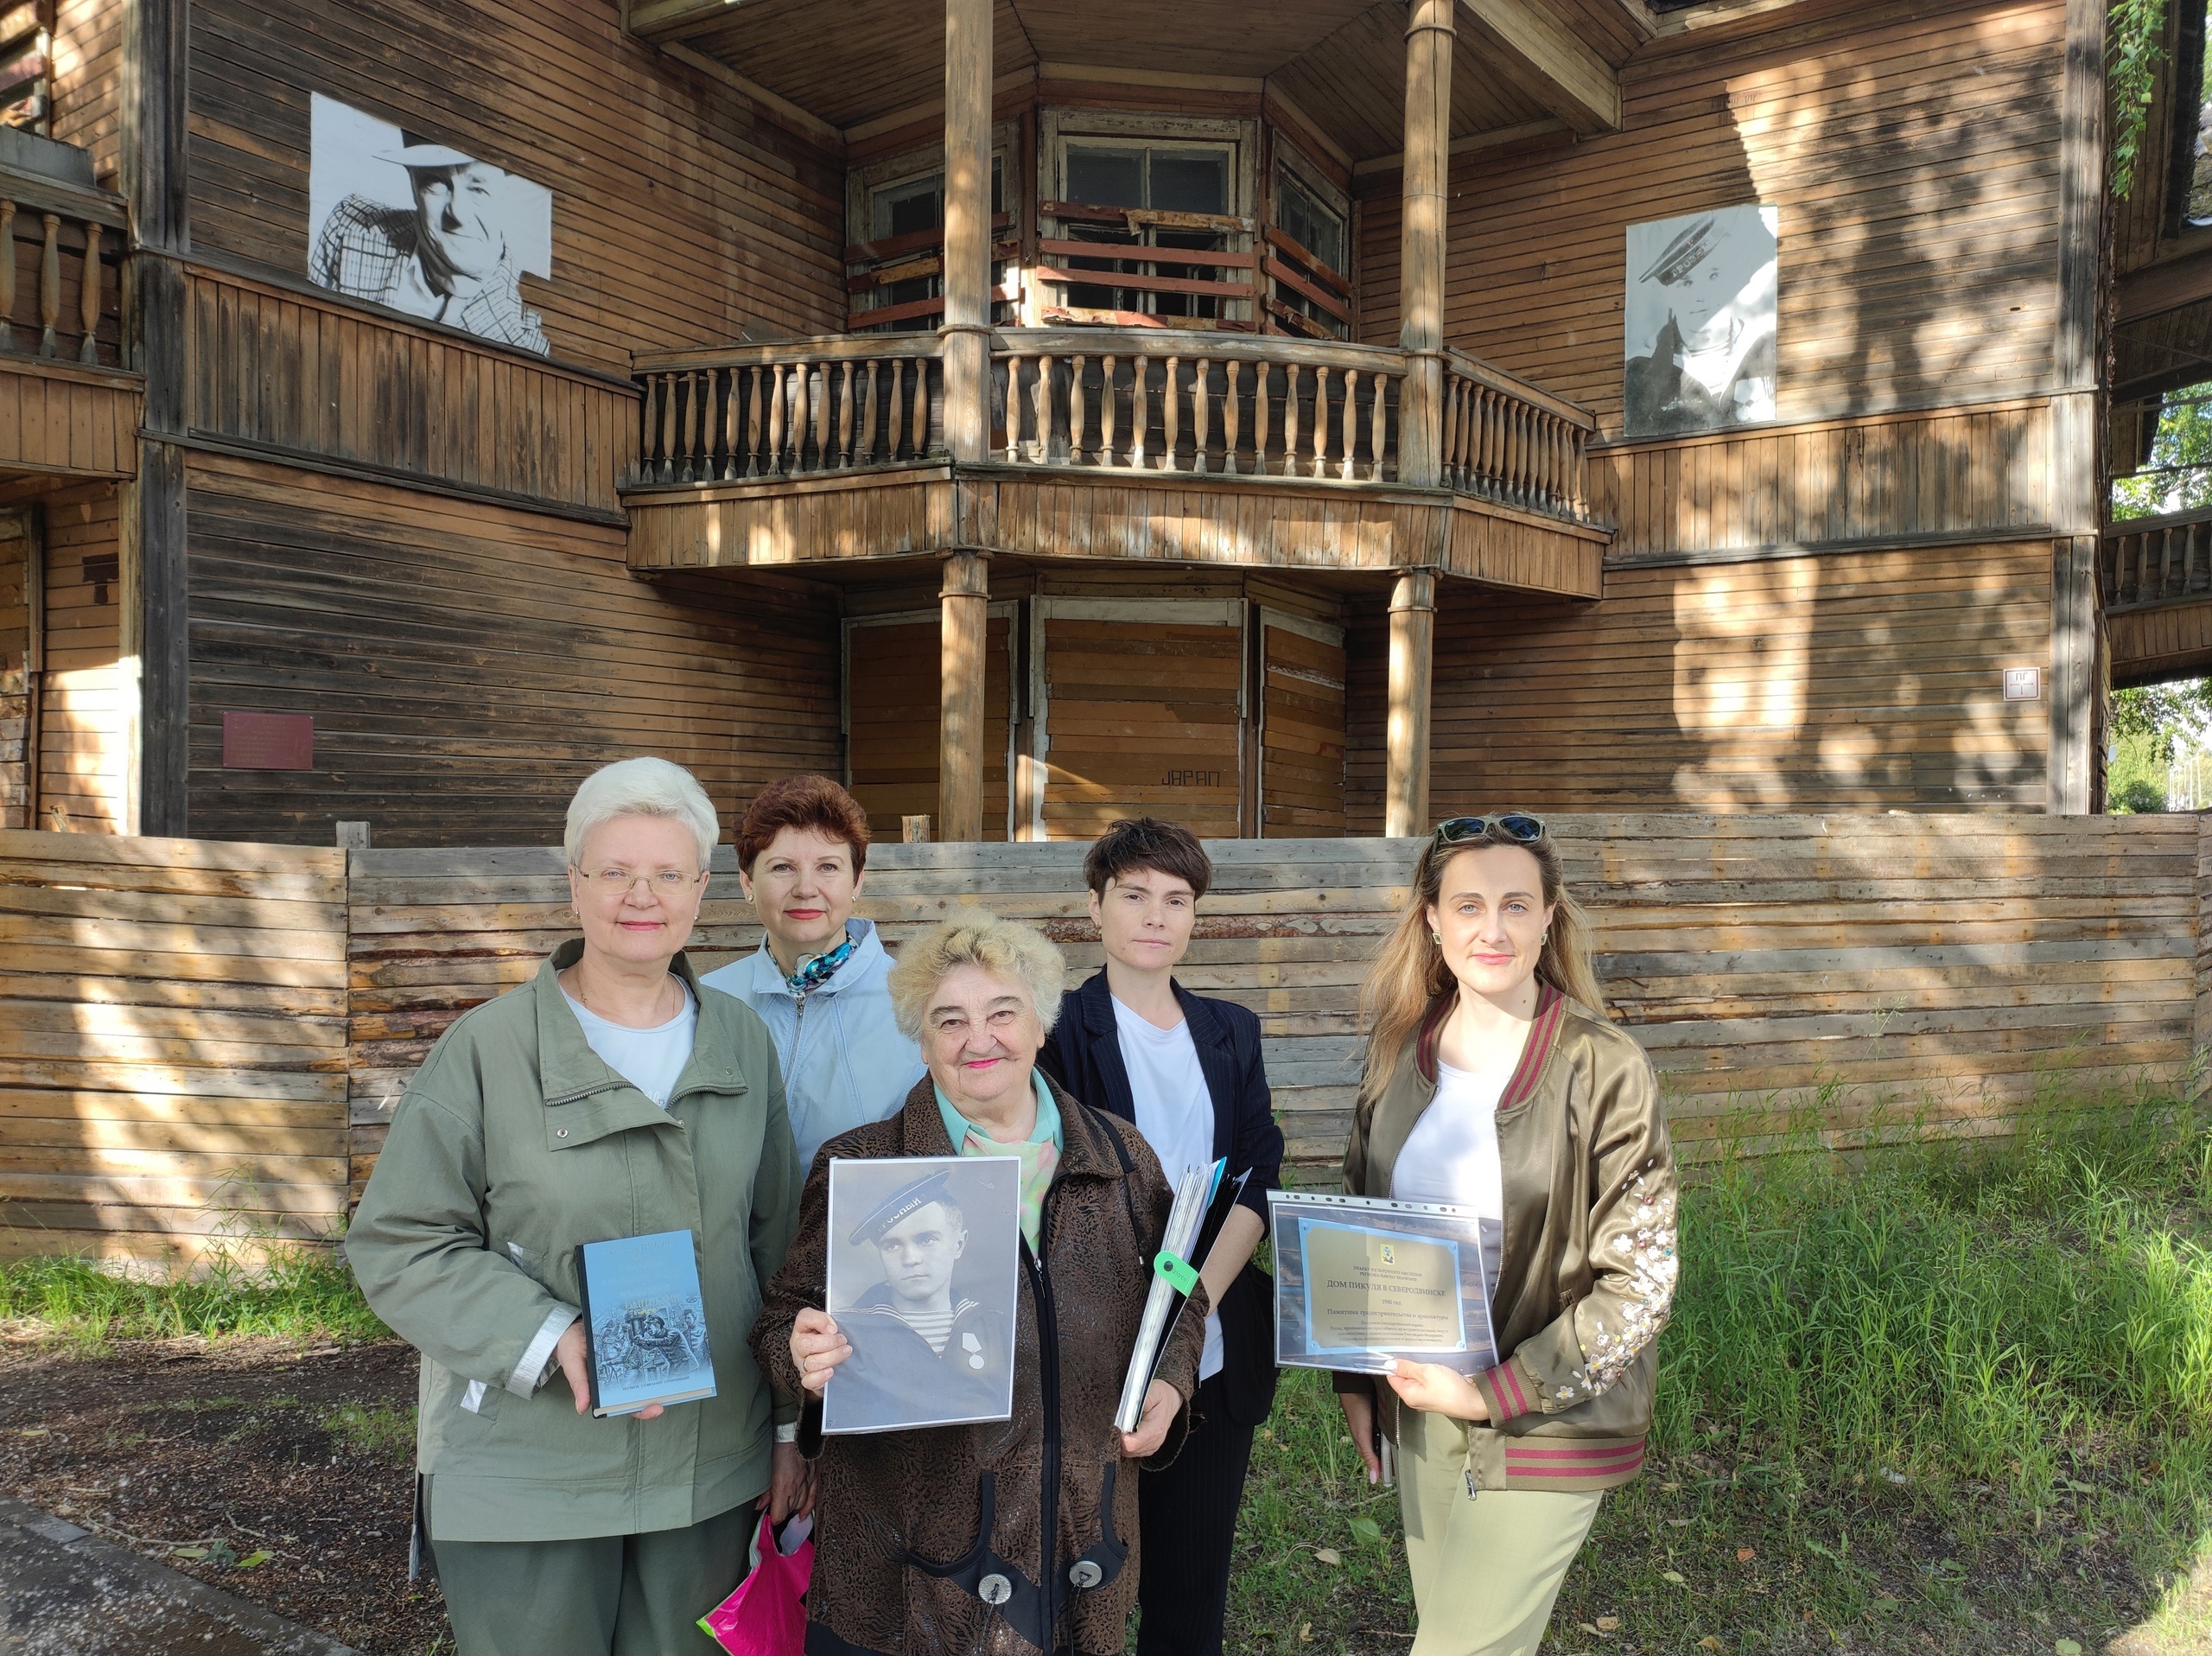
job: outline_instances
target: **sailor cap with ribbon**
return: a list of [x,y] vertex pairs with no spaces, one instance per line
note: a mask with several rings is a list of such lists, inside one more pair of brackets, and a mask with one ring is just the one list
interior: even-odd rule
[[950,1193],[950,1169],[939,1169],[903,1186],[893,1192],[853,1229],[848,1239],[851,1245],[877,1241],[908,1216],[935,1201],[956,1205]]

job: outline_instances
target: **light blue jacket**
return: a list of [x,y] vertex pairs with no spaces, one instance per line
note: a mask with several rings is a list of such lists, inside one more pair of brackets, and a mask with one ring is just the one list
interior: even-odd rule
[[810,1169],[817,1152],[826,1141],[854,1127],[881,1121],[898,1112],[911,1089],[926,1073],[916,1043],[898,1032],[887,984],[892,962],[870,920],[853,920],[847,926],[857,946],[842,966],[802,1002],[792,994],[764,938],[755,955],[732,962],[703,977],[702,983],[747,1003],[766,1023],[775,1042],[802,1177]]

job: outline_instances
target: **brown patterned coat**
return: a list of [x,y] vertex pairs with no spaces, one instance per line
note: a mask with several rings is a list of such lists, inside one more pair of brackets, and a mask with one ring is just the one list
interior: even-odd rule
[[[806,1407],[799,1443],[818,1468],[816,1562],[809,1599],[808,1656],[1027,1655],[1034,1650],[1118,1656],[1138,1581],[1137,1478],[1123,1462],[1113,1416],[1173,1194],[1141,1136],[1054,1089],[1063,1125],[1063,1154],[1043,1208],[1040,1271],[1027,1245],[1016,1323],[1013,1417],[1003,1423],[822,1438],[818,1403]],[[754,1356],[782,1398],[802,1397],[788,1340],[798,1309],[825,1305],[828,1162],[834,1156],[866,1159],[952,1154],[930,1080],[923,1079],[896,1117],[840,1135],[818,1154],[802,1196],[798,1231],[751,1334]],[[1159,1372],[1186,1403],[1152,1466],[1170,1462],[1186,1433],[1206,1309],[1202,1286],[1173,1331]],[[997,1576],[1014,1595],[993,1608],[978,1591],[998,1596]]]

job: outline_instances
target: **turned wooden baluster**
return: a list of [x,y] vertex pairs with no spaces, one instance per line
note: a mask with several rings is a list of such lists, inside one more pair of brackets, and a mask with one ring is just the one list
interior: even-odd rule
[[[1357,438],[1357,405],[1359,370],[1347,368],[1344,372],[1344,393],[1341,418],[1342,454],[1339,473],[1341,479],[1351,480],[1356,476],[1356,449]],[[1368,376],[1371,383],[1377,381],[1377,376],[1372,373]]]
[[856,368],[853,393],[855,398],[853,463],[861,466],[872,464],[875,457],[874,424],[880,410],[877,392],[877,377],[880,364],[874,359],[861,360]]
[[772,385],[769,399],[768,441],[769,470],[772,475],[780,475],[785,472],[785,436],[786,422],[785,395],[786,364],[774,364]]
[[760,475],[764,468],[765,458],[760,452],[765,445],[767,433],[762,408],[771,372],[766,365],[758,365],[747,371],[745,476],[751,477]]
[[1211,405],[1210,393],[1211,360],[1201,355],[1193,362],[1194,375],[1192,389],[1194,472],[1204,475],[1208,469],[1208,451],[1210,444]]
[[1573,436],[1573,504],[1574,513],[1578,519],[1586,519],[1588,515],[1587,481],[1587,433],[1578,427]]
[[1389,374],[1376,374],[1376,404],[1367,429],[1367,450],[1373,457],[1366,474],[1378,482],[1382,480],[1382,445],[1389,442]]
[[16,211],[16,202],[0,199],[0,350],[12,351],[16,348],[13,337],[12,319],[16,300],[17,274],[13,224]]
[[1163,469],[1179,470],[1178,452],[1180,430],[1180,407],[1179,385],[1179,355],[1169,355],[1166,360],[1166,374],[1163,398],[1165,428]]
[[886,431],[889,459],[895,461],[899,456],[903,434],[903,428],[899,417],[906,393],[904,385],[906,359],[894,357],[892,361],[892,382],[889,403],[887,410]]
[[813,428],[817,458],[816,466],[818,470],[830,470],[835,463],[831,436],[831,394],[834,363],[823,363],[818,383],[813,388],[815,395]]
[[1327,366],[1318,366],[1316,372],[1316,388],[1314,398],[1311,450],[1311,475],[1318,478],[1325,475],[1330,424],[1328,388],[1332,371]]
[[1072,356],[1068,384],[1069,446],[1069,462],[1082,464],[1087,427],[1087,415],[1084,381],[1087,357],[1082,354]]
[[[837,416],[837,465],[849,468],[852,463],[854,425],[854,363],[849,358],[842,362],[840,388],[840,404]],[[825,404],[828,392],[827,373],[825,369]]]
[[1006,359],[1007,378],[1003,410],[1005,437],[1004,458],[1009,464],[1019,460],[1022,416],[1019,385],[1021,358],[1018,355],[1010,355]]
[[1270,417],[1268,385],[1270,370],[1268,363],[1262,360],[1254,365],[1255,372],[1254,450],[1256,474],[1264,476],[1268,472],[1268,453]]
[[1241,424],[1241,380],[1243,363],[1232,358],[1224,362],[1225,398],[1224,406],[1224,471],[1236,475],[1240,470],[1238,458]]
[[1049,355],[1040,353],[1034,358],[1036,379],[1032,391],[1036,430],[1033,455],[1035,464],[1047,463],[1051,457],[1051,436],[1052,427],[1051,399],[1054,359]]
[[718,476],[725,481],[736,477],[740,471],[740,446],[741,439],[741,368],[733,366],[728,370],[727,381],[721,392],[722,409],[722,464]]
[[1149,427],[1149,411],[1147,388],[1149,358],[1140,355],[1133,359],[1132,441],[1129,462],[1132,468],[1143,469],[1146,462],[1146,447]]
[[41,271],[40,310],[42,330],[40,355],[50,358],[57,354],[57,325],[60,309],[60,278],[59,235],[60,216],[50,213],[41,215],[45,239]]
[[1300,383],[1303,369],[1296,363],[1286,364],[1286,393],[1284,404],[1283,476],[1289,477],[1297,475],[1300,429]]
[[101,227],[87,221],[84,226],[86,245],[80,280],[79,318],[83,333],[78,360],[86,364],[97,364],[98,358],[96,334],[101,296],[101,266],[100,262]]
[[1099,462],[1109,467],[1115,463],[1117,416],[1116,388],[1116,356],[1107,355],[1102,359],[1102,389],[1101,405],[1102,443]]
[[[1455,376],[1447,377],[1444,411],[1444,430],[1441,450],[1443,478],[1448,487],[1457,487],[1459,480],[1457,456],[1464,384]],[[1403,404],[1403,392],[1401,388],[1401,407]]]
[[911,443],[912,455],[918,458],[926,451],[928,436],[929,415],[927,366],[925,361],[917,361],[911,404]]
[[656,377],[659,393],[658,444],[658,475],[662,481],[673,481],[676,478],[674,410],[676,397],[674,386],[675,373],[666,373]]

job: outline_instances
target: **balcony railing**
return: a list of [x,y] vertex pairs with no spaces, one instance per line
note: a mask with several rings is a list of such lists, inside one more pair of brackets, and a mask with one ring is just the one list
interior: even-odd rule
[[[0,164],[0,352],[111,366],[121,364],[119,269],[124,249],[124,207],[121,197],[83,185]],[[77,156],[70,145],[41,144],[41,150]]]
[[[990,455],[1001,463],[1121,472],[1380,483],[1399,481],[1400,408],[1408,364],[1404,352],[1376,347],[1139,328],[1001,328],[993,334]],[[639,484],[683,484],[817,475],[944,456],[941,365],[935,335],[832,336],[639,358],[636,376],[642,389]],[[1499,504],[1578,521],[1586,519],[1586,451],[1594,421],[1578,408],[1456,351],[1446,354],[1440,448],[1446,486]]]
[[2102,539],[2101,574],[2103,600],[2107,606],[2144,604],[2212,593],[2212,508],[2199,507],[2186,513],[2113,524],[2107,528]]

